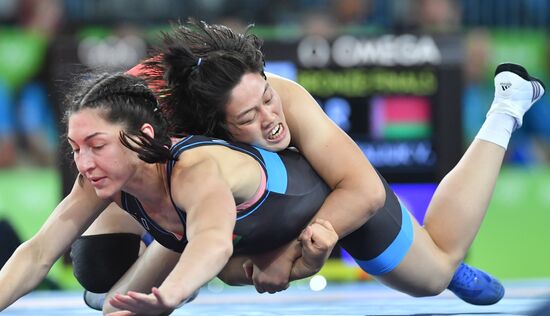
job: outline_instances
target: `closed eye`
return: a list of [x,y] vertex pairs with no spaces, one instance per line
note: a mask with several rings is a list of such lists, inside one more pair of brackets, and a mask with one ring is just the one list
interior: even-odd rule
[[256,112],[254,111],[255,112],[250,111],[242,118],[243,120],[239,122],[240,125],[244,125],[252,123],[255,120],[256,116]]

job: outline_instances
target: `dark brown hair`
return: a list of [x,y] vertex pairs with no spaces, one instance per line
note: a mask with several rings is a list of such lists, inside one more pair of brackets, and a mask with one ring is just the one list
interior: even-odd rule
[[225,117],[226,113],[225,109],[229,99],[231,91],[240,81],[243,75],[247,73],[260,73],[265,79],[264,68],[264,57],[260,49],[262,41],[254,35],[249,33],[250,26],[244,34],[237,33],[222,25],[212,25],[192,20],[184,24],[173,25],[171,33],[163,33],[163,43],[156,48],[156,56],[144,63],[145,68],[149,70],[146,79],[149,83],[158,85],[158,81],[164,81],[165,87],[159,91],[159,100],[166,116],[178,131],[215,137],[229,139]]
[[[169,150],[171,143],[168,124],[158,107],[157,99],[142,79],[120,73],[112,74],[91,75],[79,81],[73,92],[68,96],[64,118],[65,126],[72,114],[86,108],[101,109],[100,114],[108,123],[121,123],[124,127],[120,134],[120,140],[123,145],[136,152],[141,160],[150,163],[164,162],[172,158]],[[156,135],[152,138],[140,130],[144,123],[152,124]]]

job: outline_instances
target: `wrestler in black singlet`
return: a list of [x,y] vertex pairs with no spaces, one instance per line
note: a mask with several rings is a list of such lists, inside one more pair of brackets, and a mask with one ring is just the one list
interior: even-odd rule
[[[297,237],[316,213],[330,192],[329,188],[315,172],[301,155],[292,150],[275,153],[243,144],[228,143],[224,141],[203,136],[188,136],[172,146],[171,151],[174,159],[167,164],[167,178],[170,179],[172,169],[178,157],[186,150],[200,146],[225,146],[244,153],[251,156],[262,166],[267,178],[266,189],[259,200],[250,207],[238,212],[234,232],[234,254],[243,254],[260,253],[283,245]],[[151,220],[147,215],[136,198],[122,191],[121,199],[123,208],[137,219],[153,236],[158,242],[175,251],[182,252],[187,242],[185,238],[181,239],[163,229]],[[185,212],[173,205],[184,226],[186,216]]]
[[[188,136],[172,146],[171,151],[174,159],[167,164],[167,178],[169,179],[176,160],[186,150],[200,146],[225,146],[249,155],[259,162],[267,177],[266,189],[262,196],[254,205],[237,213],[236,223],[234,231],[234,254],[258,254],[281,246],[296,238],[316,213],[331,190],[311,167],[304,157],[297,152],[289,149],[276,153],[268,151],[245,144],[229,143],[223,140],[202,136]],[[381,178],[386,190],[386,203],[369,221],[340,241],[340,245],[349,252],[364,270],[375,275],[389,272],[400,262],[411,246],[413,235],[410,215],[404,208],[383,178]],[[172,233],[163,229],[148,216],[137,199],[129,194],[122,191],[121,199],[122,207],[141,223],[159,243],[175,251],[182,252],[187,242],[185,237],[180,239]],[[173,205],[184,226],[186,217],[185,212]]]

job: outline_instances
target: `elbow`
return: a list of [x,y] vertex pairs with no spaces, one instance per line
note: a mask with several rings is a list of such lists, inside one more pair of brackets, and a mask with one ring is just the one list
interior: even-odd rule
[[364,203],[365,217],[369,218],[375,215],[379,209],[380,209],[385,205],[386,197],[386,191],[383,184],[380,182],[376,185],[369,185],[367,184],[362,186],[360,196],[367,197],[364,199]]
[[221,240],[216,243],[217,245],[215,252],[217,253],[220,260],[220,262],[224,262],[224,264],[228,262],[233,253],[234,250],[232,240],[228,239],[230,240]]
[[230,260],[229,259],[233,254],[234,250],[232,241],[230,241],[230,242],[226,244],[224,248],[222,249],[223,257],[228,259],[226,260]]
[[218,267],[219,269],[218,274],[219,274],[223,271],[224,267],[228,264],[233,254],[233,250],[234,250],[232,242],[221,244],[217,248],[216,250],[217,256],[215,256],[217,261],[218,262],[222,264]]
[[384,206],[386,201],[386,191],[383,185],[382,184],[379,186],[374,190],[373,197],[371,204],[372,204],[371,207],[376,211]]
[[37,242],[33,242],[32,239],[21,244],[15,251],[6,264],[17,265],[21,267],[26,275],[27,282],[24,282],[30,287],[27,289],[31,290],[36,286],[44,279],[53,264],[54,260],[46,260],[40,247]]
[[47,273],[55,261],[55,258],[50,258],[46,255],[44,251],[44,247],[38,244],[34,238],[21,244],[16,251],[16,253],[19,253],[32,262],[40,273],[45,274]]
[[210,261],[220,264],[221,268],[226,265],[232,255],[234,250],[231,235],[228,236],[226,233],[221,233],[214,231],[215,232],[198,235],[193,238],[189,238],[189,243],[186,247],[185,251],[189,251],[186,249],[192,249],[193,253],[202,253],[207,256]]

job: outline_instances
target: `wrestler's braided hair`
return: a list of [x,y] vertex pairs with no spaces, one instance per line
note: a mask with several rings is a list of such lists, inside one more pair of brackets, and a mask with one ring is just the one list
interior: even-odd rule
[[[86,108],[99,109],[99,115],[108,122],[122,124],[124,127],[120,134],[120,140],[123,145],[137,153],[139,158],[148,163],[166,162],[171,159],[170,148],[171,143],[169,131],[169,124],[159,109],[156,97],[143,80],[123,73],[92,75],[79,81],[73,92],[69,94],[66,100],[66,109],[63,120],[66,126],[70,116],[75,113]],[[145,122],[153,126],[155,133],[153,138],[139,130]]]
[[143,66],[148,70],[146,80],[151,84],[158,87],[160,82],[164,82],[164,87],[157,92],[161,108],[169,120],[177,130],[191,134],[198,134],[220,138],[231,139],[225,120],[226,114],[226,106],[229,101],[231,91],[240,81],[243,75],[247,73],[260,73],[265,79],[264,68],[264,56],[260,49],[262,44],[261,40],[250,32],[251,26],[242,34],[233,31],[227,27],[220,25],[211,25],[191,19],[185,24],[173,25],[171,33],[163,33],[163,42],[155,50],[156,57],[149,59]]

